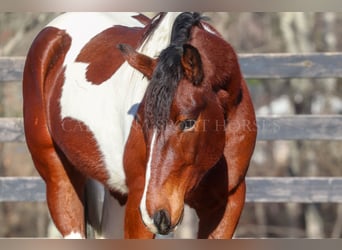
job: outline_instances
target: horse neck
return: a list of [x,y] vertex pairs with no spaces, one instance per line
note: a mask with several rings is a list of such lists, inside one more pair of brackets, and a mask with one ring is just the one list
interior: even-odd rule
[[164,48],[166,48],[170,43],[172,27],[175,20],[180,13],[178,12],[170,12],[165,15],[157,26],[147,37],[142,44],[138,50],[139,52],[149,56],[152,57],[156,58]]
[[211,30],[209,26],[206,28],[207,24],[204,23],[203,27],[194,27],[192,31],[192,37],[191,44],[199,50],[202,54],[203,68],[207,83],[216,91],[221,91],[222,98],[225,98],[225,108],[230,109],[238,103],[241,96],[241,85],[243,82],[243,78],[239,64],[237,55],[232,46],[228,42],[224,40],[222,36],[215,31]]

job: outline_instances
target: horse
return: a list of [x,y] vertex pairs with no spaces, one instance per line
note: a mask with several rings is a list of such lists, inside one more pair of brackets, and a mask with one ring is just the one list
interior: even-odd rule
[[[83,238],[87,237],[86,214],[92,212],[87,203],[86,183],[92,179],[100,184],[125,207],[124,224],[124,237],[153,239],[156,235],[165,235],[173,232],[182,221],[185,203],[194,209],[199,219],[197,237],[202,238],[232,238],[244,206],[246,189],[245,178],[254,149],[257,131],[254,109],[248,89],[240,69],[236,53],[232,47],[200,13],[185,12],[181,13],[159,13],[153,19],[138,13],[66,13],[56,18],[37,35],[31,46],[26,59],[23,78],[23,110],[26,141],[35,166],[46,185],[46,200],[52,220],[64,238]],[[98,223],[116,223],[102,218]],[[94,199],[100,199],[95,192]]]

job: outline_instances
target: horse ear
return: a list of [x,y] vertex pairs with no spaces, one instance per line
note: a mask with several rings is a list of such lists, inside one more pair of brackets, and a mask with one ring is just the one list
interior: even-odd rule
[[195,85],[199,85],[202,81],[204,77],[201,58],[199,53],[197,49],[189,44],[185,44],[184,46],[183,44],[183,54],[181,60],[181,61],[183,68],[185,77]]
[[149,57],[140,53],[136,52],[130,45],[126,44],[118,44],[117,48],[121,51],[122,54],[125,59],[132,67],[136,69],[144,75],[150,80],[152,77],[152,75],[157,63],[157,60]]

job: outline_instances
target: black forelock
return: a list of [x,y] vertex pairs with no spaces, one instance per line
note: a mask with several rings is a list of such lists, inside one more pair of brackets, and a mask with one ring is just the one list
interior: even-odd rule
[[147,127],[155,127],[159,129],[166,126],[166,120],[169,116],[171,103],[172,103],[173,97],[179,81],[181,80],[182,74],[182,68],[180,67],[181,53],[176,49],[172,46],[171,46],[164,50],[163,50],[159,57],[159,61],[154,72],[151,80],[146,91],[145,104],[145,119]]
[[200,14],[196,12],[194,13],[188,12],[184,12],[177,17],[173,25],[171,36],[171,45],[182,46],[188,41],[190,37],[190,33],[191,29],[193,26],[198,24],[202,18]]
[[153,127],[159,129],[164,128],[169,118],[172,101],[178,85],[178,82],[183,78],[183,70],[181,64],[181,59],[183,52],[183,45],[189,41],[190,37],[191,28],[199,23],[201,19],[201,14],[186,12],[179,15],[174,22],[172,29],[170,45],[162,51],[159,57],[158,62],[146,91],[145,98],[145,123],[149,128]]

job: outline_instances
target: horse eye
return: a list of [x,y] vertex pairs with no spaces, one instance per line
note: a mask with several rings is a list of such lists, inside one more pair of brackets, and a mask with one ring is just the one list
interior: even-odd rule
[[191,129],[195,124],[196,121],[195,120],[187,119],[182,121],[181,121],[179,125],[180,129],[183,131]]

